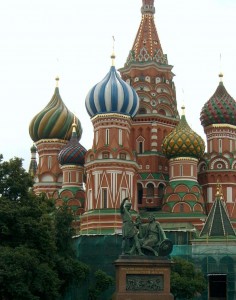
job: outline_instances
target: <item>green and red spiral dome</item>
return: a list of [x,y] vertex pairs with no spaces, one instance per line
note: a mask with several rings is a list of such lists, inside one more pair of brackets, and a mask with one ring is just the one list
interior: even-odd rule
[[[210,125],[217,124],[225,124],[236,125],[236,104],[235,100],[231,97],[224,86],[222,81],[221,80],[215,92],[211,98],[205,103],[201,111],[200,118],[201,123],[203,127],[206,127]],[[222,73],[221,75],[220,73],[219,77],[223,77]]]

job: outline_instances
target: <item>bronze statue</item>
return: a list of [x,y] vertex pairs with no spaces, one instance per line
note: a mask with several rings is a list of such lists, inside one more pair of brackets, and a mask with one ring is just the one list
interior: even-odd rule
[[123,222],[122,231],[122,237],[123,235],[122,244],[122,254],[131,255],[145,255],[166,256],[170,254],[173,248],[173,244],[166,236],[159,222],[156,221],[154,215],[150,215],[148,218],[149,223],[143,224],[140,215],[137,216],[134,223],[130,212],[131,207],[131,203],[128,198],[124,198],[120,206],[120,211]]
[[[122,254],[133,254],[136,248],[136,251],[137,249],[139,255],[144,255],[141,250],[140,241],[139,243],[138,235],[138,231],[135,225],[132,220],[132,217],[130,211],[131,207],[131,203],[128,198],[124,198],[120,206],[120,211],[123,222],[122,230],[122,234],[123,238],[122,241]],[[128,252],[128,247],[131,248]],[[130,245],[132,241],[133,245]]]

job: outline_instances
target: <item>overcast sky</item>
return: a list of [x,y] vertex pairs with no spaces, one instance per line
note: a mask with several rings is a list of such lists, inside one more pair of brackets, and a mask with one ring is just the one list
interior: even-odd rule
[[[24,167],[28,169],[30,157],[30,148],[32,144],[28,131],[29,124],[32,118],[48,104],[55,89],[55,78],[58,74],[60,78],[59,86],[61,97],[68,108],[80,119],[83,129],[81,144],[87,149],[91,148],[93,136],[93,128],[85,108],[84,102],[89,89],[103,78],[109,70],[111,63],[110,57],[112,50],[112,36],[115,36],[116,69],[123,66],[131,48],[141,20],[141,0],[9,0],[0,2],[0,101],[1,105],[0,126],[0,138],[1,144],[0,151],[6,160],[16,156],[24,159]],[[174,65],[175,80],[179,113],[181,104],[185,102],[187,120],[190,126],[203,137],[205,137],[199,118],[201,109],[205,102],[212,96],[218,85],[218,74],[220,70],[220,53],[225,86],[231,96],[236,97],[236,0],[155,0],[156,9],[155,20],[164,53],[168,55],[169,64]]]

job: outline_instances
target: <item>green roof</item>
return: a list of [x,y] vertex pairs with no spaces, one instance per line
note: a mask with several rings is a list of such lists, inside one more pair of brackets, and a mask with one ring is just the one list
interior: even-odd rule
[[146,178],[150,175],[152,175],[154,179],[162,179],[162,176],[166,182],[167,181],[169,180],[169,176],[167,174],[159,173],[140,173],[140,175],[143,180],[148,179]]
[[203,227],[201,232],[200,233],[200,237],[206,236],[209,237],[219,237],[232,236],[236,236],[235,232],[232,225],[225,207],[225,203],[222,200],[220,195],[217,195],[215,201],[212,206],[204,226]]

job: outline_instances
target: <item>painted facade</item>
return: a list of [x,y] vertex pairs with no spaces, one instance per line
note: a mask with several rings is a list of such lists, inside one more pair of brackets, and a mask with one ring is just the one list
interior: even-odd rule
[[[43,192],[54,198],[58,206],[66,202],[74,210],[76,231],[81,235],[108,235],[121,233],[120,204],[123,198],[130,197],[134,216],[138,214],[145,220],[150,212],[156,216],[166,232],[175,244],[190,247],[194,257],[202,263],[203,269],[208,267],[208,260],[204,264],[204,258],[215,257],[212,253],[201,256],[208,243],[219,249],[225,246],[225,240],[230,241],[230,247],[235,246],[236,188],[236,102],[229,94],[223,84],[223,74],[219,75],[219,85],[211,98],[206,102],[201,111],[200,120],[206,135],[207,149],[202,138],[190,128],[184,114],[184,106],[180,117],[178,112],[172,68],[162,48],[154,20],[155,12],[154,0],[142,0],[140,25],[132,47],[124,66],[117,71],[114,64],[115,56],[113,52],[111,68],[103,79],[91,88],[85,100],[85,104],[94,129],[94,137],[89,150],[85,150],[79,142],[82,132],[80,121],[68,110],[61,98],[57,86],[49,104],[33,118],[28,129],[34,144],[31,151],[30,173],[35,177],[35,193]],[[235,295],[234,287],[235,283],[231,280],[231,295]],[[235,250],[227,254],[234,262]],[[220,221],[223,227],[221,231],[217,230]],[[208,219],[217,218],[218,224]],[[176,247],[174,255],[181,254]],[[36,150],[39,155],[36,162]]]

